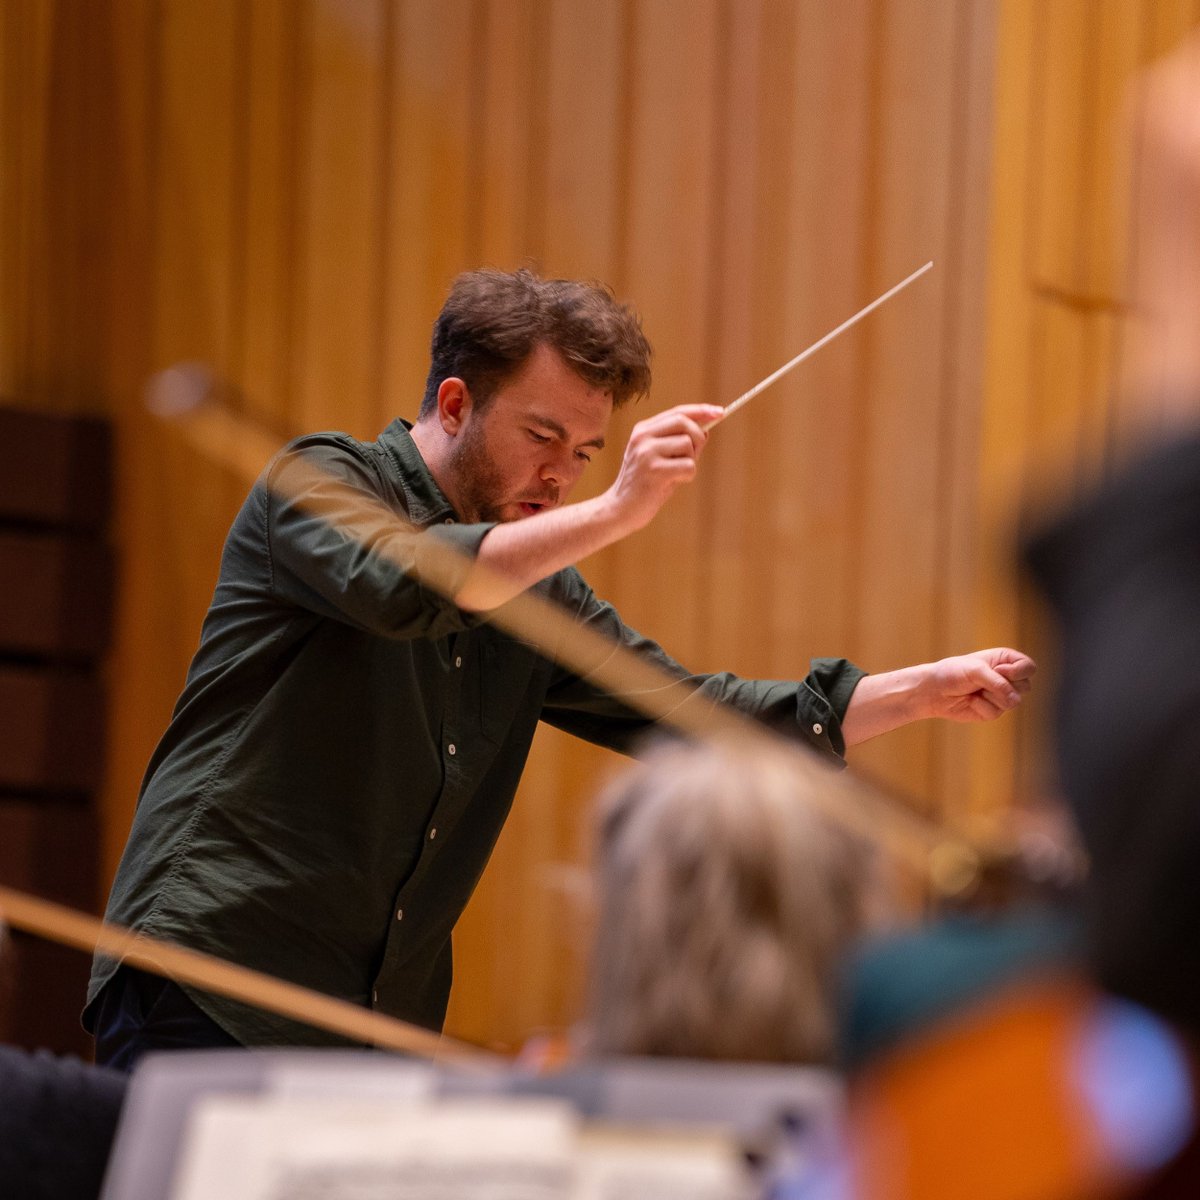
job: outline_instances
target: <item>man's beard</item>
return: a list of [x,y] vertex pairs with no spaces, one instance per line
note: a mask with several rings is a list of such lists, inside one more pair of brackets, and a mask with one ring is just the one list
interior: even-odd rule
[[504,521],[501,511],[504,502],[502,498],[505,485],[501,472],[488,452],[480,421],[472,421],[463,431],[452,459],[452,466],[457,480],[457,500],[461,518],[468,523]]

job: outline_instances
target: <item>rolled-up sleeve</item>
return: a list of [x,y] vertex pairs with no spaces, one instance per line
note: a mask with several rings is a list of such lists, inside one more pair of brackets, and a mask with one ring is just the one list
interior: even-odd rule
[[262,490],[271,587],[277,598],[378,635],[395,638],[438,637],[478,625],[479,617],[459,609],[452,600],[465,582],[483,539],[493,525],[445,523],[422,529],[409,524],[405,514],[383,503],[372,465],[347,445],[324,443],[290,450],[275,460],[258,485]]

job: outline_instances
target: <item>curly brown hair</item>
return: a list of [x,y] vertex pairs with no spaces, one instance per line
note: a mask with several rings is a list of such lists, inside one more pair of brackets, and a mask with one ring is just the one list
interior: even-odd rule
[[551,346],[586,383],[611,395],[615,408],[649,391],[651,348],[635,310],[616,301],[610,289],[600,283],[564,280],[545,280],[525,268],[511,273],[482,268],[458,275],[433,328],[430,369],[419,416],[424,417],[435,409],[439,384],[448,377],[459,377],[466,383],[476,404],[483,406],[540,343]]

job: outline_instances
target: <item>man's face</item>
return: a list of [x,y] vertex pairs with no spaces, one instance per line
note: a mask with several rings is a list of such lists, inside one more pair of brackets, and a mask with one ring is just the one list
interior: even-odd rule
[[469,521],[513,521],[563,504],[593,455],[602,448],[612,409],[611,396],[588,385],[550,347],[539,345],[514,376],[498,388],[481,412],[472,406],[458,434],[450,462],[453,498],[463,518]]

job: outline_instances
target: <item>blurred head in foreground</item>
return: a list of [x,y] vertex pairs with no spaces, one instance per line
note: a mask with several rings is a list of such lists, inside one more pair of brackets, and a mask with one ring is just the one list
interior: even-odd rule
[[600,798],[596,872],[598,909],[589,994],[589,1048],[595,1053],[754,1061],[826,1063],[833,1059],[839,965],[844,949],[882,912],[880,876],[871,847],[824,815],[821,793],[839,803],[850,782],[782,747],[670,743],[657,747],[616,781]]

